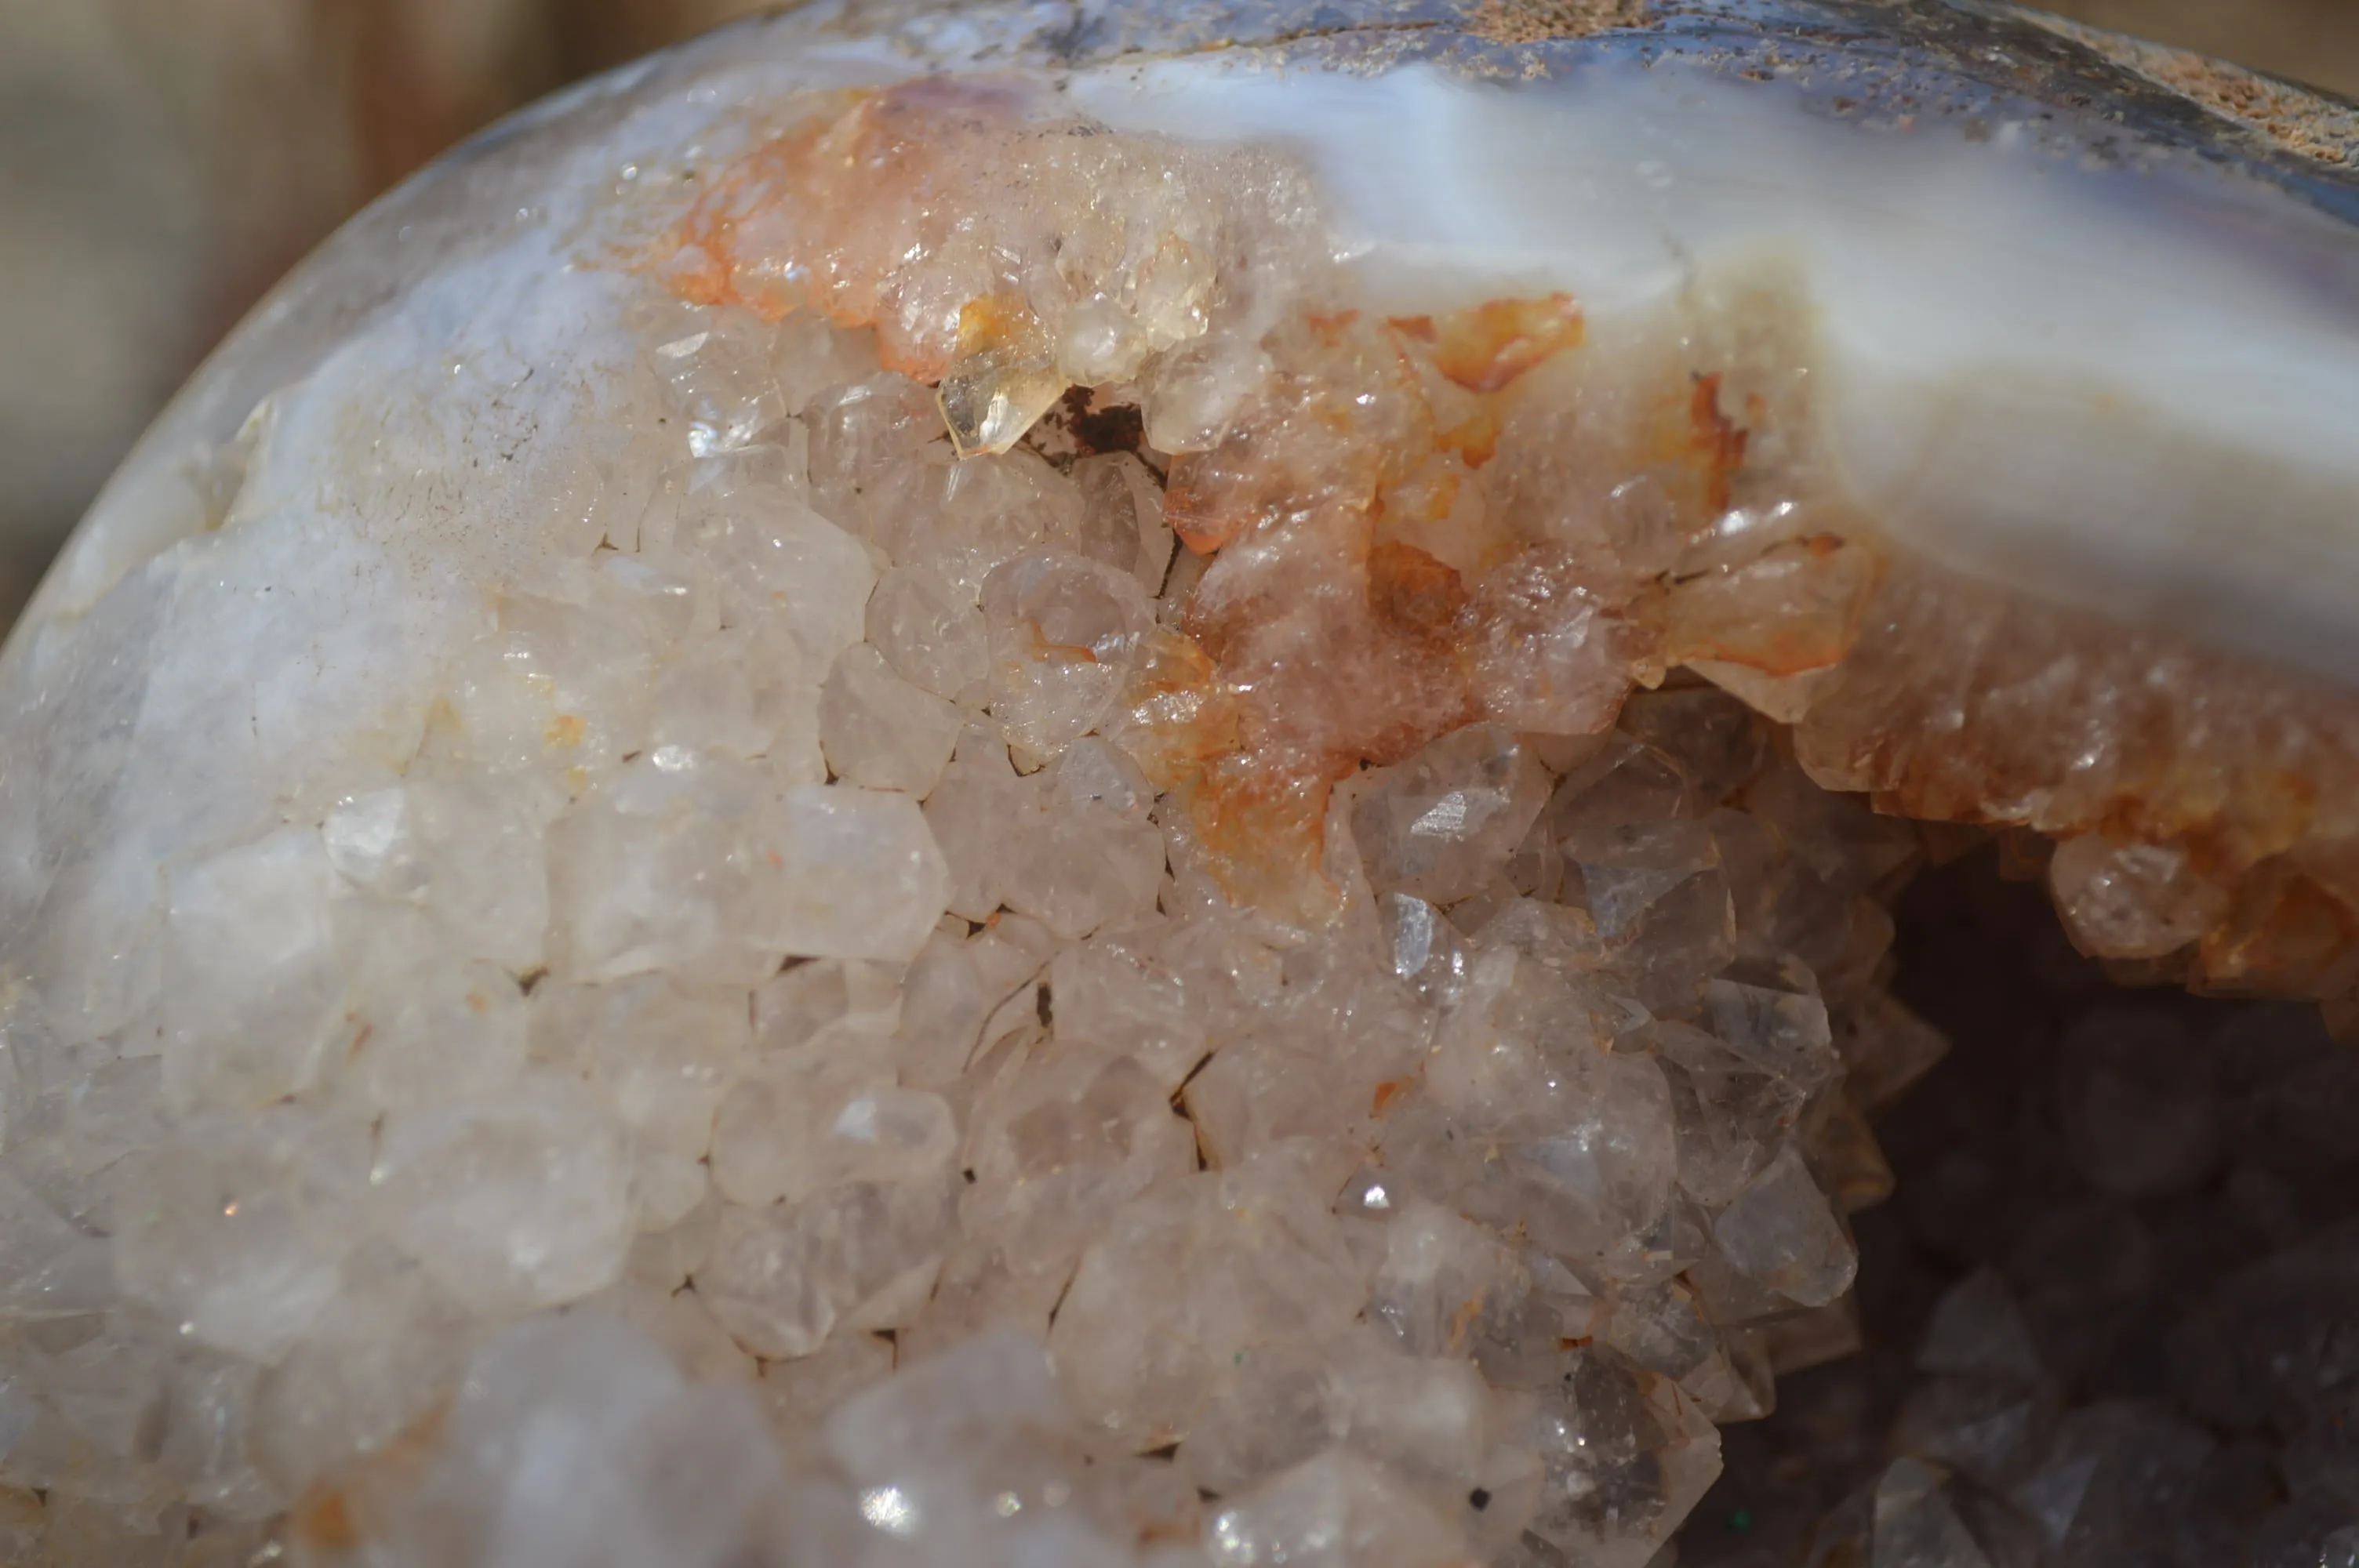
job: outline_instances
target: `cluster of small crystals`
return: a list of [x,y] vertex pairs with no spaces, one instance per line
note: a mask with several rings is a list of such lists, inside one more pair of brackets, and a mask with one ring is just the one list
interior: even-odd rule
[[[1560,297],[1495,300],[1435,319],[1299,308],[1320,278],[1299,177],[1281,160],[1025,122],[1017,100],[931,84],[868,99],[766,149],[705,205],[672,269],[679,291],[770,311],[810,306],[879,328],[887,365],[935,382],[960,449],[1005,448],[1072,381],[1137,397],[1170,467],[1170,521],[1191,547],[1223,550],[1182,625],[1192,648],[1150,651],[1140,758],[1159,787],[1184,784],[1225,885],[1267,907],[1300,887],[1329,784],[1363,761],[1392,762],[1451,722],[1476,716],[1539,728],[1593,725],[1631,685],[1683,664],[1803,732],[1799,754],[1816,780],[1908,816],[2027,827],[2062,841],[2053,892],[2079,942],[2138,974],[2349,1005],[2359,989],[2359,825],[2338,782],[2359,781],[2359,715],[2339,692],[2202,649],[2168,632],[2124,633],[1886,555],[1871,524],[1828,502],[1806,443],[1798,300],[1775,275],[1699,282],[1677,319],[1582,352],[1579,308]],[[1154,216],[1064,246],[1072,195],[1152,167],[1171,175]],[[1188,656],[1201,651],[1221,667],[1209,689]],[[1189,202],[1183,192],[1220,185],[1225,200]]]
[[[1373,501],[1454,486],[1354,466],[1369,503],[1288,507],[1269,486],[1361,444],[1296,449],[1353,388],[1319,384],[1326,351],[1364,362],[1377,329],[1336,317],[1266,329],[1222,272],[1203,283],[1201,339],[1279,342],[1235,374],[1143,362],[1134,403],[1099,390],[1006,450],[948,427],[959,397],[886,366],[894,331],[693,299],[677,265],[638,295],[631,415],[562,489],[516,507],[582,546],[493,592],[479,634],[449,649],[421,743],[258,838],[170,863],[155,915],[153,1008],[101,1040],[50,1038],[17,997],[0,1189],[0,1544],[51,1563],[790,1563],[1647,1564],[1717,1474],[1716,1423],[1767,1411],[1775,1375],[1852,1344],[1850,1216],[1891,1185],[1863,1116],[1937,1058],[1943,1042],[1883,992],[1889,891],[1915,857],[1914,834],[1810,783],[1772,726],[1723,690],[1674,684],[1625,704],[1637,643],[1606,634],[1638,588],[1590,541],[1507,551],[1469,599],[1435,552],[1506,528]],[[1578,341],[1578,313],[1551,298],[1380,326],[1399,376],[1447,382],[1457,478],[1551,431],[1542,365]],[[1250,259],[1293,254],[1306,211],[1287,176],[1212,192],[1111,137],[1088,205],[1049,178],[1069,257],[1196,254],[1104,240],[1183,197]],[[1296,795],[1224,846],[1207,843],[1224,757],[1261,757]],[[1709,498],[1731,453],[1713,388],[1674,401],[1711,431],[1701,481],[1683,436],[1654,489]],[[1167,482],[1233,535],[1210,569],[1174,550]],[[1038,212],[1013,197],[982,255],[1006,259]],[[1363,533],[1376,514],[1420,519],[1434,550]],[[1203,415],[1207,375],[1226,401],[1219,440],[1169,431]],[[1685,501],[1640,496],[1628,511],[1661,528]]]
[[1940,1048],[1875,986],[1891,925],[1874,897],[1910,860],[1911,835],[1810,785],[1747,708],[1709,687],[1646,695],[1596,736],[1464,726],[1340,792],[1330,871],[1348,890],[1335,922],[1310,932],[1229,903],[1179,812],[1094,726],[1158,604],[1171,545],[1136,456],[946,458],[933,404],[849,335],[650,303],[649,362],[680,427],[745,433],[647,475],[636,536],[503,597],[497,627],[451,658],[444,704],[408,770],[307,821],[174,872],[163,922],[170,1009],[133,1039],[55,1060],[2,1157],[10,1538],[55,1563],[242,1562],[258,1549],[386,1563],[1065,1562],[1647,1563],[1716,1473],[1713,1422],[1767,1410],[1776,1367],[1843,1342],[1853,1255],[1843,1216],[1888,1185],[1859,1116]]
[[2118,991],[2092,966],[2039,950],[2038,902],[1961,877],[1926,914],[1950,928],[1932,954],[1960,977],[1926,1006],[1975,1036],[1882,1122],[1901,1195],[1860,1225],[1867,1354],[1786,1383],[1787,1403],[1770,1421],[1730,1435],[1728,1473],[1680,1541],[1686,1568],[1785,1563],[1859,1568],[2348,1568],[2359,1560],[2359,1380],[2349,1342],[2359,1315],[2359,1055],[2327,1035],[2314,1009],[2278,1003],[2228,1004]]
[[[1173,529],[1211,560],[1185,610],[1141,649],[1122,738],[1158,789],[1181,791],[1223,888],[1265,909],[1318,914],[1317,848],[1331,786],[1364,762],[1389,763],[1471,719],[1558,733],[1593,730],[1632,687],[1684,665],[1800,731],[1797,752],[1815,781],[1916,818],[2027,827],[2059,841],[2052,892],[2078,943],[2136,977],[2359,1005],[2359,711],[2343,693],[2157,632],[2107,626],[1894,556],[1839,499],[1808,438],[1806,300],[1775,267],[1699,275],[1674,310],[1590,342],[1578,303],[1561,296],[1491,299],[1430,316],[1359,311],[1319,254],[1317,221],[1299,171],[1265,153],[1117,135],[1037,113],[1015,90],[925,82],[815,110],[717,181],[661,270],[683,297],[875,326],[887,367],[935,384],[958,450],[1005,450],[1073,383],[1141,409]],[[1089,194],[1153,172],[1153,200],[1117,216]]]
[[[1701,280],[1676,313],[1593,344],[1578,302],[1561,294],[1473,299],[1414,316],[1368,311],[1329,254],[1306,178],[1273,154],[1105,133],[1006,89],[924,81],[853,100],[799,105],[775,139],[724,167],[648,269],[683,299],[780,319],[815,313],[877,334],[883,403],[829,411],[813,429],[886,446],[929,434],[929,402],[948,420],[951,449],[999,459],[1075,382],[1096,411],[1125,410],[1169,528],[1187,546],[1161,614],[1116,661],[1093,652],[1089,675],[1115,694],[1102,726],[1188,814],[1215,880],[1239,903],[1313,925],[1333,914],[1336,891],[1319,863],[1332,788],[1364,764],[1397,764],[1441,734],[1475,720],[1558,736],[1598,733],[1630,690],[1685,664],[1777,716],[1843,655],[1877,579],[1875,552],[1830,531],[1856,519],[1793,496],[1813,491],[1788,281],[1774,276]],[[845,499],[872,541],[891,551],[910,496],[882,489]],[[1023,717],[1006,732],[1027,767],[1059,742],[1055,724]],[[1129,205],[1104,193],[1145,184]]]
[[1320,260],[1324,234],[1304,171],[1291,159],[1255,148],[1111,135],[1082,122],[1034,118],[1036,91],[1012,81],[929,79],[878,93],[793,101],[783,111],[788,128],[727,167],[690,215],[659,270],[676,294],[696,304],[742,306],[769,322],[799,310],[874,329],[882,364],[936,388],[951,439],[960,453],[1007,451],[1071,385],[1113,386],[1145,377],[1156,445],[1175,451],[1217,439],[1271,362],[1261,340],[1299,308],[1300,277]]
[[[1359,308],[1299,168],[1276,153],[1105,134],[999,85],[926,83],[788,103],[751,152],[707,168],[630,276],[636,364],[578,464],[499,509],[547,538],[442,656],[422,740],[288,790],[277,830],[168,863],[138,966],[155,1002],[102,1039],[48,1034],[38,975],[9,996],[0,1215],[0,1550],[49,1563],[844,1564],[1643,1568],[1714,1482],[1723,1425],[1767,1413],[1778,1379],[1857,1348],[1853,1224],[1893,1187],[1865,1117],[1933,1065],[1944,1041],[1885,990],[1895,890],[1919,839],[1828,783],[1930,816],[2025,822],[2071,836],[2047,867],[2076,937],[2160,974],[2197,942],[2206,974],[2329,995],[2322,975],[2213,960],[2227,895],[2319,836],[2322,806],[2264,848],[2254,780],[2319,775],[2329,732],[2235,704],[2231,786],[2158,741],[2179,708],[2108,698],[2118,667],[2021,636],[1973,667],[1965,734],[2006,723],[2010,693],[2141,738],[2086,808],[1993,795],[1995,765],[1934,790],[1913,733],[1943,649],[2005,619],[1891,561],[1813,474],[1788,284],[1705,274],[1663,320],[1595,330],[1563,295]],[[2321,892],[2277,897],[2253,928],[2352,950]],[[1884,1479],[1941,1541],[1948,1481],[1922,1466]],[[647,178],[617,200],[678,204],[679,183]]]
[[2170,633],[2102,625],[1911,561],[1892,564],[1853,655],[1799,726],[1796,743],[1806,766],[1827,787],[1869,793],[1881,808],[1917,817],[2023,825],[2058,840],[2050,878],[2057,906],[2083,952],[2121,962],[2137,978],[2180,979],[2229,992],[2311,998],[2345,1011],[2359,981],[2359,712],[2346,694],[2319,681],[2226,657]]

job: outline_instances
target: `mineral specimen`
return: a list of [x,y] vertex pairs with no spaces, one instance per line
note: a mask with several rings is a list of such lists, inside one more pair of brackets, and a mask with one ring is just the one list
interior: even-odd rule
[[1902,989],[1961,1033],[1959,1048],[1878,1126],[1900,1180],[1895,1203],[1858,1217],[1862,1354],[1780,1379],[1781,1408],[1765,1422],[1727,1429],[1728,1470],[1683,1532],[1680,1563],[1722,1568],[1764,1563],[1937,1563],[1948,1568],[2164,1563],[2339,1564],[2359,1516],[2352,1478],[2353,1377],[2343,1347],[2359,1312],[2351,1250],[2359,1207],[2359,1054],[2328,1037],[2308,1008],[2114,991],[2094,964],[2065,952],[2027,885],[2002,886],[1985,863],[1962,862],[1916,886],[1901,903]]
[[[2358,979],[2353,699],[2323,670],[2359,619],[2329,581],[2258,625],[2228,611],[2121,623],[2211,571],[2231,607],[2299,550],[2350,449],[2302,443],[2353,364],[2306,332],[2331,308],[2256,265],[2244,306],[2106,362],[2014,318],[2044,264],[1915,265],[1907,200],[1866,228],[1805,200],[1798,231],[1701,186],[1656,254],[1631,193],[1696,178],[1692,144],[1587,204],[1596,241],[1511,223],[1510,187],[1626,158],[1653,86],[1566,108],[1579,70],[1648,59],[1712,113],[1798,136],[1841,181],[1887,122],[1814,121],[1754,78],[1781,35],[1593,30],[1488,6],[1449,27],[1266,27],[1257,51],[1097,11],[1058,31],[1029,12],[803,13],[586,90],[396,199],[297,279],[152,438],[46,588],[2,664],[0,1484],[34,1561],[410,1564],[1651,1564],[1716,1482],[1724,1427],[1768,1413],[1778,1380],[1861,1345],[1855,1221],[1894,1185],[1866,1117],[1933,1067],[1945,1042],[1892,990],[1893,898],[1917,865],[1991,825],[2051,884],[2073,938],[2125,972],[2346,1004]],[[2084,1401],[2039,1335],[2091,1321],[1977,1275],[1934,1314],[1897,1449],[1808,1540],[1876,1568],[2129,1562],[2217,1441],[2163,1406]],[[2205,1192],[2255,1103],[2171,1018],[2091,1008],[2057,1043],[2060,1141],[2099,1201],[2043,1212],[2017,1264],[2030,1288],[2128,1301],[2163,1269],[2212,1264],[2190,1219],[2166,1253],[2136,1208]],[[2205,1562],[2333,1539],[2351,1275],[2347,1236],[2300,1218],[2279,1256],[2203,1292],[2172,1395],[2280,1466],[2283,1483],[2224,1503]],[[2133,294],[2218,277],[2226,224],[2267,222],[2296,260],[2348,269],[2354,247],[2288,189],[2227,178],[2158,131],[2123,168],[2060,171],[2036,133],[1969,126],[1876,177],[1984,157],[2011,204],[2052,178],[2148,181],[2200,215],[2160,257],[2122,262]],[[1371,190],[1400,112],[1502,150],[1450,221]],[[2019,23],[1869,16],[1962,93],[2001,46],[2103,79],[2097,56]],[[2060,560],[2138,562],[2084,593],[2020,581],[2028,507]],[[2147,373],[2191,330],[2247,408],[2194,418],[2189,376]],[[2051,394],[2060,351],[2078,388],[2036,432],[1990,399],[1984,355]],[[1509,157],[1518,125],[1574,133],[1561,169]],[[2020,460],[2007,482],[1960,482],[1973,444]]]

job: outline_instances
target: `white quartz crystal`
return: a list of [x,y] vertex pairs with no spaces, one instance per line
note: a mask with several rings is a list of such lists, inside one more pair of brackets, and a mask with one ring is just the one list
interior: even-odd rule
[[[1917,839],[1811,783],[1763,717],[1819,690],[1666,668],[1663,596],[1753,565],[1753,499],[1673,519],[1722,372],[1683,356],[1731,329],[1710,314],[1647,338],[1677,417],[1627,450],[1558,438],[1655,406],[1625,341],[1591,381],[1570,296],[1488,298],[1446,267],[1376,278],[1287,146],[1112,129],[1010,77],[911,80],[915,58],[791,20],[568,99],[409,190],[261,315],[73,548],[0,672],[0,1561],[455,1568],[1417,1568],[1659,1566],[1722,1464],[1715,1424],[1766,1415],[1778,1373],[1856,1340],[1853,1213],[1890,1184],[1864,1117],[1937,1060],[1944,1042],[1884,990],[1894,889]],[[1861,1496],[1865,1568],[1987,1568],[1949,1476],[2017,1492],[2059,1541],[2079,1525],[2035,1338],[1994,1278],[1941,1304],[1903,1425],[1919,1445]],[[2061,1144],[2114,1199],[2184,1195],[2236,1132],[2185,1039],[2123,1013],[2063,1036]],[[2122,961],[2171,955],[2222,914],[2183,850],[2077,838],[2048,867],[2076,937]]]
[[315,832],[289,827],[190,865],[170,877],[162,919],[164,982],[181,1001],[163,1032],[166,1091],[179,1104],[256,1107],[310,1087],[342,1022],[338,1011],[343,983],[336,960],[332,906],[337,879],[327,851]]
[[495,1095],[453,1105],[393,1112],[385,1119],[366,1183],[387,1234],[414,1255],[445,1289],[482,1311],[521,1310],[574,1301],[619,1275],[630,1232],[627,1161],[620,1127],[576,1077],[555,1069],[537,1069]]
[[124,1295],[173,1320],[189,1338],[266,1365],[281,1358],[340,1291],[339,1257],[351,1247],[366,1189],[368,1134],[363,1122],[326,1120],[286,1106],[236,1128],[212,1119],[190,1122],[174,1145],[137,1158],[146,1168],[118,1199],[114,1271]]
[[1359,796],[1353,814],[1353,831],[1371,885],[1379,892],[1397,892],[1435,903],[1452,903],[1477,892],[1521,840],[1546,803],[1552,780],[1530,752],[1505,724],[1471,726],[1430,746],[1397,773]]
[[1299,1563],[1326,1568],[1367,1564],[1375,1568],[1441,1568],[1464,1561],[1468,1547],[1448,1523],[1406,1494],[1382,1468],[1344,1451],[1332,1450],[1279,1476],[1223,1507],[1209,1528],[1209,1556],[1220,1568],[1262,1568],[1262,1564]]
[[948,761],[964,723],[956,706],[896,676],[877,650],[864,642],[844,650],[821,689],[820,709],[821,743],[831,769],[838,777],[873,788],[902,791],[921,797],[932,790]]

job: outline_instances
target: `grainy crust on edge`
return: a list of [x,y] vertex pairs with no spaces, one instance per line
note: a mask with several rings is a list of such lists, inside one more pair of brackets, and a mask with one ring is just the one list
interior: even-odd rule
[[1647,0],[1478,0],[1466,16],[1464,25],[1468,33],[1495,44],[1517,45],[1580,38],[1602,31],[1641,27],[1648,24],[1657,7]]
[[2307,88],[2187,50],[2152,43],[2060,17],[2027,13],[2025,17],[2213,114],[2255,132],[2280,149],[2332,166],[2359,167],[2359,111]]

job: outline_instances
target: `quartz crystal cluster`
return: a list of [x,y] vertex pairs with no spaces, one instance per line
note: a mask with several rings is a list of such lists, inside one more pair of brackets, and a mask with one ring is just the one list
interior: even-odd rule
[[[58,1563],[1101,1565],[1364,1568],[1656,1564],[1721,1470],[1719,1427],[1769,1412],[1779,1377],[1857,1347],[1853,1220],[1893,1185],[1866,1119],[1940,1058],[1945,1040],[1888,992],[1889,899],[1920,858],[1919,834],[1827,782],[1935,815],[2071,829],[2052,872],[2073,928],[2115,957],[2333,996],[2349,977],[2216,958],[2285,945],[2285,893],[2226,942],[2250,880],[2308,838],[2223,838],[2277,756],[2256,751],[2227,797],[2156,822],[1932,790],[1922,755],[1870,766],[1843,739],[1932,654],[1843,662],[1861,638],[1947,635],[1921,582],[1822,481],[1780,278],[1707,276],[1660,322],[1593,334],[1577,299],[1430,286],[1427,309],[1378,308],[1335,256],[1309,177],[1281,151],[1109,132],[1008,84],[931,81],[780,98],[736,141],[601,171],[600,244],[556,254],[520,288],[454,273],[385,333],[263,400],[235,441],[201,456],[201,522],[112,576],[73,561],[12,656],[34,757],[9,766],[5,1131],[0,1165],[0,1552]],[[1945,1487],[1997,1433],[1923,1449],[1873,1494],[1875,1568],[1976,1568]],[[2049,1397],[1971,1287],[1925,1421]],[[2169,1186],[2201,1129],[2124,1127],[2102,1044],[2085,1085],[2100,1183]],[[378,394],[373,351],[432,362],[476,423]],[[549,368],[513,347],[537,332],[606,346]],[[127,674],[106,640],[153,620],[160,653]],[[349,603],[293,646],[263,637],[308,603]]]
[[1903,989],[1932,1017],[1972,1036],[1879,1124],[1900,1183],[1895,1202],[1860,1219],[1865,1354],[1785,1380],[1781,1408],[1768,1422],[1728,1432],[1728,1470],[1682,1535],[1686,1568],[1802,1563],[1816,1568],[2107,1568],[2128,1563],[2339,1568],[2359,1560],[2359,1392],[2349,1346],[2359,1301],[2359,1055],[2327,1036],[2310,1009],[2121,991],[2061,946],[2027,889],[2001,885],[1984,857],[1928,879],[1902,903]]

